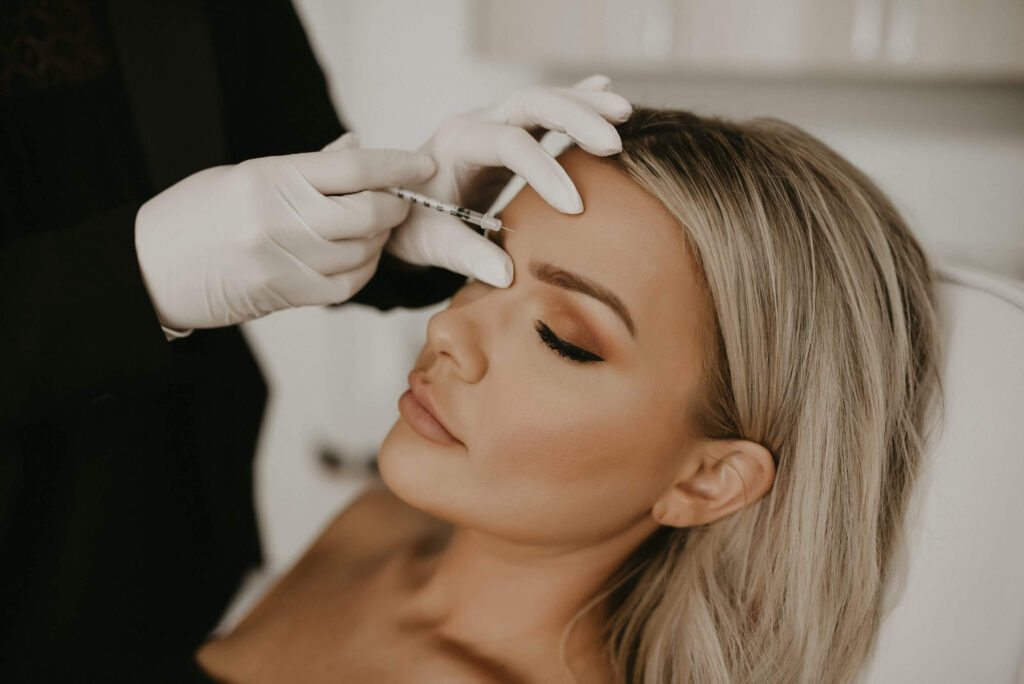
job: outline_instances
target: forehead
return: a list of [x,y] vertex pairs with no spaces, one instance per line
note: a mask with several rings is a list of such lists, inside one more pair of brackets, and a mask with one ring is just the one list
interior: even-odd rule
[[573,181],[583,200],[584,212],[578,215],[565,215],[552,208],[528,185],[502,212],[502,221],[515,232],[504,233],[505,247],[515,261],[517,278],[524,277],[531,259],[541,260],[596,281],[616,294],[628,308],[636,324],[638,342],[649,347],[661,340],[680,342],[682,337],[697,333],[700,325],[698,281],[682,228],[662,203],[609,162],[575,148],[560,156],[559,160]]

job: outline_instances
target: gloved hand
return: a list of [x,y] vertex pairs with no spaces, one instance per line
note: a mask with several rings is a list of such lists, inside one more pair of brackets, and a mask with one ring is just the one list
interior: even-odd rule
[[[517,93],[497,107],[456,116],[445,121],[421,150],[434,158],[439,169],[427,182],[407,187],[434,198],[485,212],[511,174],[502,168],[497,181],[488,167],[506,167],[529,183],[544,199],[561,212],[575,214],[584,211],[580,196],[562,167],[528,131],[543,128],[563,132],[589,153],[605,156],[621,152],[621,141],[611,122],[623,122],[631,113],[631,104],[621,96],[607,91],[609,78],[595,74],[570,88],[530,88]],[[501,288],[509,285],[512,279],[512,261],[504,251],[455,217],[415,205],[404,222],[392,232],[384,250],[413,264],[440,266]]]
[[435,163],[426,155],[409,151],[357,149],[356,137],[348,133],[319,152],[262,158],[196,172],[145,203],[137,213],[135,229],[136,250],[143,279],[159,320],[169,338],[184,335],[192,329],[224,326],[246,321],[286,307],[339,303],[353,296],[372,277],[391,228],[406,219],[409,203],[376,189],[421,183],[435,172]]

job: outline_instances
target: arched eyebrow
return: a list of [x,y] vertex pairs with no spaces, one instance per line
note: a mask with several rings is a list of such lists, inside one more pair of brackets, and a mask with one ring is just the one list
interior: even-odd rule
[[[558,267],[546,262],[530,261],[530,271],[537,279],[554,286],[584,294],[596,299],[609,307],[624,323],[631,337],[635,338],[636,334],[635,325],[628,309],[618,296],[608,289],[592,280],[581,275]],[[505,233],[501,230],[489,233],[486,237],[505,249]]]
[[630,313],[618,296],[600,284],[581,275],[571,272],[545,262],[531,261],[529,269],[532,275],[542,282],[567,290],[581,293],[604,303],[623,321],[631,336],[635,338],[635,327]]

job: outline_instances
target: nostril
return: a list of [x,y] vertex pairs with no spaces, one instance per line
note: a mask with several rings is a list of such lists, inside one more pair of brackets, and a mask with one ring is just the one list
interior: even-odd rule
[[462,367],[458,359],[455,355],[443,350],[438,352],[438,357],[447,357],[448,361],[455,367],[457,373],[461,376]]

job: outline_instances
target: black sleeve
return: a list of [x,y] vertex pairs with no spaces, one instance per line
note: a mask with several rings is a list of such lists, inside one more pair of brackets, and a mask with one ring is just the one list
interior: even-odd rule
[[324,75],[317,62],[295,10],[289,0],[212,0],[208,5],[211,32],[223,95],[224,130],[228,163],[236,163],[250,158],[318,150],[345,132],[330,100]]
[[134,247],[134,221],[139,205],[126,205],[72,228],[20,238],[0,247],[0,358],[4,359],[0,400],[0,423],[18,412],[44,409],[48,401],[97,395],[122,382],[136,380],[163,367],[173,356],[154,312],[140,274]]

